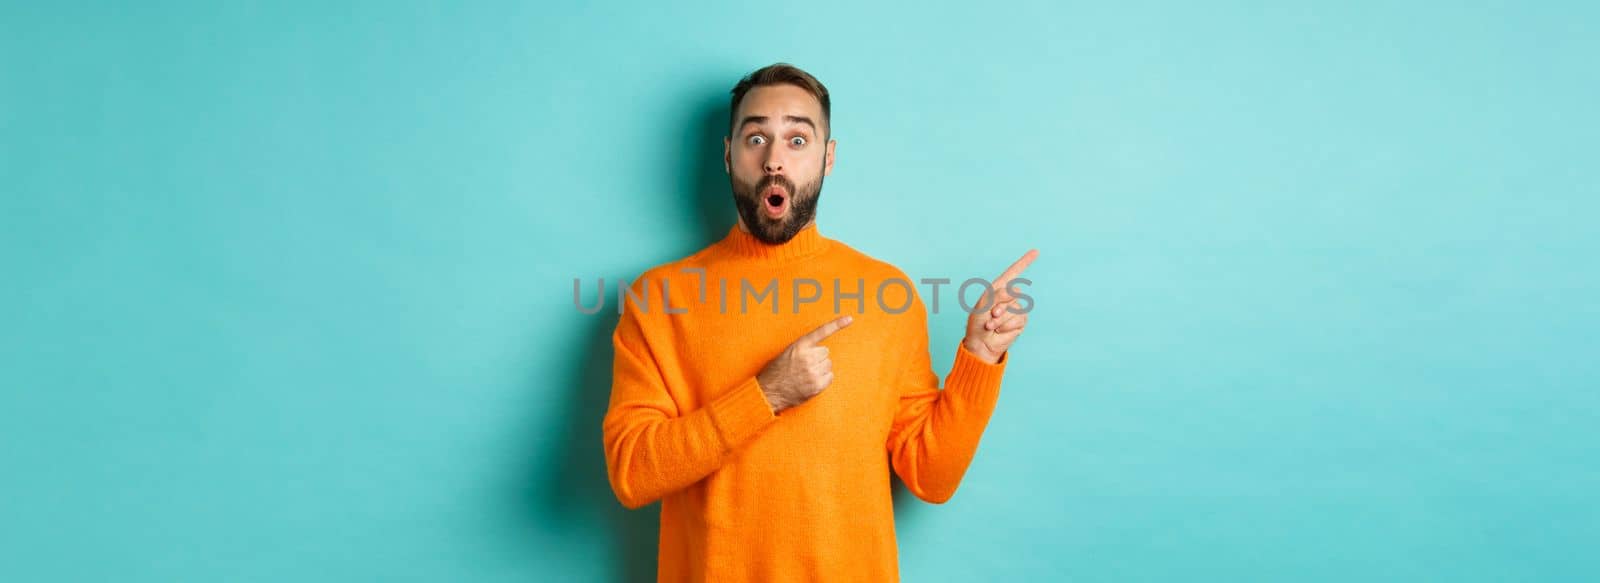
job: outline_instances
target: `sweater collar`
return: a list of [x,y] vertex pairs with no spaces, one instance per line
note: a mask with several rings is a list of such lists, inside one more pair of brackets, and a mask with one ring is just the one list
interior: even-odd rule
[[718,244],[732,255],[762,261],[784,261],[812,256],[820,253],[828,248],[830,240],[820,234],[814,221],[785,243],[774,245],[763,242],[753,235],[742,230],[735,224],[724,239]]

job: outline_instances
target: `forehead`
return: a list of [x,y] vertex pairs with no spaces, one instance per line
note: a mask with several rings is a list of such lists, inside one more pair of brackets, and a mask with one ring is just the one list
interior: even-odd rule
[[797,86],[788,84],[780,84],[755,87],[745,94],[735,118],[740,119],[749,116],[763,116],[781,123],[784,116],[797,116],[806,117],[821,123],[821,103],[807,91]]

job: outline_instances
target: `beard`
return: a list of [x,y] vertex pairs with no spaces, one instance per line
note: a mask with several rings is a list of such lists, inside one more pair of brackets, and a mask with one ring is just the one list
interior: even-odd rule
[[[782,175],[767,175],[755,183],[743,183],[730,174],[730,182],[738,212],[744,223],[754,237],[766,244],[777,245],[788,242],[814,218],[823,182],[823,175],[819,173],[815,180],[798,187]],[[789,211],[777,219],[769,218],[763,210],[765,191],[774,185],[782,187],[788,197]]]

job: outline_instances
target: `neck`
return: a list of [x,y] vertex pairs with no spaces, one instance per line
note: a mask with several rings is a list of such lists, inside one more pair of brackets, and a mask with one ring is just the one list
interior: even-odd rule
[[751,234],[746,224],[741,220],[729,230],[729,234],[722,242],[721,246],[734,255],[770,261],[785,261],[813,256],[827,249],[830,240],[820,235],[813,216],[794,237],[785,243],[773,245],[761,241]]

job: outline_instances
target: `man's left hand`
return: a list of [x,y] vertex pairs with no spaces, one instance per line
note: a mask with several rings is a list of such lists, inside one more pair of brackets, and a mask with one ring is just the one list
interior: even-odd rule
[[[989,363],[997,363],[1022,331],[1027,322],[1027,313],[1013,313],[1018,310],[1016,298],[1007,291],[1008,284],[1020,275],[1038,255],[1037,250],[1029,250],[996,279],[969,315],[963,346],[977,357]],[[987,309],[976,309],[987,305]]]

